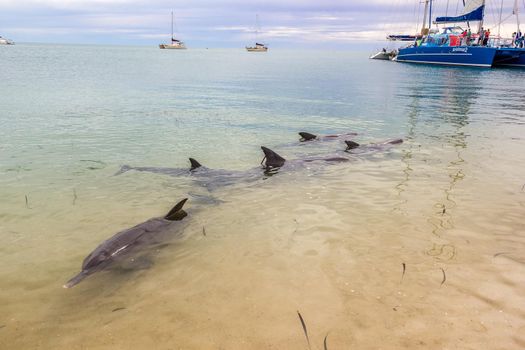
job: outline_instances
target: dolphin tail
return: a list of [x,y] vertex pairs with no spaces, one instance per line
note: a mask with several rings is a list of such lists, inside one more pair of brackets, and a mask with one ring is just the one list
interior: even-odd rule
[[360,146],[359,144],[353,141],[346,140],[343,142],[345,142],[347,146],[346,150],[350,150],[356,148]]
[[310,141],[316,139],[317,137],[316,135],[306,132],[299,132],[299,134],[301,137],[300,141]]
[[202,166],[198,161],[193,158],[189,158],[190,164],[191,162],[191,166],[190,170],[194,170],[201,167]]
[[70,288],[76,285],[82,281],[82,280],[88,276],[88,274],[86,271],[82,271],[68,281],[63,286],[63,288]]
[[130,166],[128,165],[124,165],[122,166],[121,166],[120,170],[116,172],[113,176],[117,176],[122,174],[128,171],[134,169]]
[[182,211],[182,209],[185,203],[188,199],[189,198],[185,198],[182,200],[173,207],[164,218],[167,220],[173,221],[177,221],[181,220],[188,215],[187,214],[183,209]]
[[265,165],[267,169],[270,168],[278,168],[282,166],[283,166],[286,160],[275,152],[266,147],[262,146],[261,147],[262,151],[263,150],[265,156],[261,162],[262,164],[266,159]]

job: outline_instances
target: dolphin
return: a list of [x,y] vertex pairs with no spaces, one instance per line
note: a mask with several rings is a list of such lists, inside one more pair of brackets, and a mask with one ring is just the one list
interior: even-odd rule
[[264,146],[260,146],[264,154],[264,158],[261,162],[265,170],[265,174],[272,174],[282,169],[286,170],[292,168],[297,168],[304,165],[304,163],[320,162],[337,163],[342,162],[346,162],[350,161],[350,158],[342,156],[337,155],[323,156],[313,156],[300,159],[287,160],[278,154],[274,151]]
[[193,158],[189,158],[190,164],[190,168],[183,169],[179,168],[149,167],[132,167],[128,165],[124,165],[115,175],[119,175],[131,170],[154,173],[178,177],[179,176],[189,176],[196,182],[209,190],[213,190],[217,188],[242,183],[252,183],[265,178],[265,176],[272,175],[284,166],[284,170],[292,170],[304,167],[305,163],[310,163],[318,161],[329,162],[344,162],[351,159],[347,156],[336,155],[328,156],[312,156],[300,159],[287,160],[272,150],[264,146],[261,146],[264,156],[261,165],[264,163],[262,173],[260,167],[250,169],[241,171],[218,169],[212,169],[203,165],[197,160]]
[[382,142],[378,143],[374,143],[363,145],[351,140],[346,140],[344,141],[347,146],[345,152],[352,153],[362,153],[368,151],[375,151],[382,150],[389,147],[389,146],[396,145],[403,143],[403,139],[393,139]]
[[319,141],[323,141],[338,140],[352,136],[357,136],[358,134],[353,132],[341,134],[326,135],[320,136],[306,132],[299,132],[300,138],[301,136],[300,141],[302,142],[315,141],[313,140]]
[[62,286],[65,288],[71,288],[93,273],[104,269],[114,264],[136,255],[145,247],[154,245],[166,240],[175,234],[174,230],[180,225],[179,221],[183,220],[188,214],[182,209],[187,200],[187,197],[174,206],[165,216],[150,219],[133,227],[124,230],[117,233],[110,238],[103,242],[90,253],[83,261],[80,273],[73,277]]

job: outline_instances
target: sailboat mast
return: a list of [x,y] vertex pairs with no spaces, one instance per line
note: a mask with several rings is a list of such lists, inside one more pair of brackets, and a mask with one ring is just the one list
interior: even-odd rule
[[515,0],[514,9],[513,13],[516,15],[517,27],[517,32],[520,32],[520,26],[519,13],[519,9],[518,0]]
[[[470,23],[471,22],[467,21],[467,26],[470,30]],[[465,0],[461,0],[463,1],[463,5],[465,8]]]
[[483,8],[482,18],[479,23],[479,27],[478,32],[482,33],[481,32],[481,28],[483,27],[484,20],[485,6],[485,2],[487,1],[483,0],[482,4]]
[[432,21],[432,5],[433,1],[431,0],[430,0],[429,13],[429,26],[428,24],[429,32],[431,27]]
[[174,36],[173,27],[174,29],[173,16],[173,11],[171,11],[171,40],[173,41]]
[[424,14],[423,23],[421,31],[421,34],[424,35],[428,34],[429,33],[425,30],[426,28],[427,16],[429,5],[429,1],[431,0],[425,0],[425,5]]
[[504,2],[504,0],[501,0],[501,4],[499,13],[498,30],[498,39],[500,39],[501,38],[500,33],[502,18],[502,13]]
[[258,36],[259,22],[259,17],[257,13],[256,15],[256,20],[255,37],[255,41],[257,44],[258,40]]

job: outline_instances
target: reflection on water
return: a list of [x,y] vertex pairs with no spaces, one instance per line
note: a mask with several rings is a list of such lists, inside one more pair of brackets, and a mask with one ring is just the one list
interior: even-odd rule
[[[308,348],[303,325],[313,348],[344,349],[467,348],[525,348],[524,280],[525,256],[523,169],[525,162],[523,128],[525,112],[521,105],[523,72],[514,70],[478,70],[404,65],[369,61],[361,53],[293,52],[274,50],[271,55],[255,56],[232,50],[192,50],[177,56],[143,48],[57,47],[20,46],[5,54],[11,68],[0,86],[0,122],[5,133],[0,141],[0,326],[0,349],[79,349],[182,348],[187,349]],[[213,169],[245,170],[255,168],[262,157],[259,146],[266,145],[288,159],[343,153],[343,140],[306,144],[297,142],[298,130],[324,134],[358,131],[355,141],[364,144],[402,136],[405,143],[378,151],[349,153],[350,162],[328,165],[313,163],[268,177],[207,190],[190,176],[177,177],[130,171],[113,177],[122,165],[185,168],[191,156]],[[181,197],[188,196],[188,224],[181,239],[155,250],[149,269],[112,269],[92,275],[73,289],[65,290],[60,286],[79,269],[83,258],[98,244],[120,230],[166,212]]]

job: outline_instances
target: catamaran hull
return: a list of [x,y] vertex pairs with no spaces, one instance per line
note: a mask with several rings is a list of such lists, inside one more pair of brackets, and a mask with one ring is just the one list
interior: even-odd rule
[[494,66],[505,66],[512,67],[525,68],[525,48],[501,48],[497,50],[496,55],[494,61]]
[[495,48],[471,46],[435,46],[424,46],[414,47],[410,47],[399,49],[399,52],[395,60],[399,62],[417,63],[443,65],[473,66],[478,67],[492,67],[497,49]]

